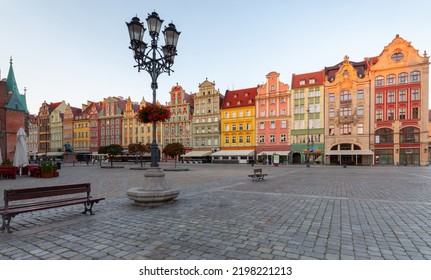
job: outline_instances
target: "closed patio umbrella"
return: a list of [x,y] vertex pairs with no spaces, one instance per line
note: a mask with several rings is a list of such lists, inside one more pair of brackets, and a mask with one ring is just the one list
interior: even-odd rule
[[2,164],[3,160],[2,159],[1,148],[0,150],[0,164]]
[[13,166],[19,167],[20,169],[19,175],[21,176],[22,172],[22,167],[27,166],[29,163],[27,154],[26,139],[26,134],[23,128],[20,128],[17,133],[17,138],[15,148],[14,158],[13,162]]

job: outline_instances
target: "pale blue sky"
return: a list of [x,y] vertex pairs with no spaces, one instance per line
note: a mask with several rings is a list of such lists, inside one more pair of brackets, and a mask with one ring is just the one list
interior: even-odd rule
[[60,1],[56,0],[26,0],[14,1],[0,0],[0,61],[1,77],[6,78],[9,67],[9,57],[13,55],[14,69],[20,92],[27,86],[27,103],[31,113],[37,113],[43,101],[56,102],[63,100],[78,108],[88,100],[97,101],[109,96],[131,97],[133,101],[152,100],[149,75],[145,72],[137,73],[129,47],[129,39],[125,23],[137,14],[143,22],[149,13],[155,10],[166,23],[173,22],[181,33],[178,45],[178,54],[172,75],[162,74],[159,79],[158,99],[163,103],[168,101],[170,88],[178,82],[188,93],[198,91],[198,85],[207,78],[215,83],[222,93],[229,89],[237,89],[255,86],[265,81],[265,75],[271,71],[280,72],[282,81],[290,85],[292,74],[317,71],[340,62],[346,54],[354,61],[360,61],[365,57],[379,55],[383,49],[398,34],[411,43],[422,55],[425,49],[431,55],[431,4],[428,0],[390,1],[367,0],[357,1],[298,1],[276,0],[257,1],[243,0],[194,1],[190,0],[123,0],[119,1],[89,0]]

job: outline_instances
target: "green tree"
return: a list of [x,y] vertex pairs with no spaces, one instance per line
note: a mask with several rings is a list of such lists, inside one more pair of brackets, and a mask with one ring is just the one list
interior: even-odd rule
[[185,154],[185,150],[186,151],[183,145],[179,143],[171,143],[164,147],[163,152],[166,156],[167,155],[171,157],[174,157],[175,161],[175,169],[176,167],[177,156],[181,155]]
[[123,149],[121,145],[115,144],[114,144],[107,146],[103,146],[99,147],[98,152],[100,154],[107,154],[111,164],[111,168],[113,165],[113,160],[114,156],[122,154]]
[[132,143],[128,145],[129,153],[132,154],[133,154],[140,158],[139,159],[140,161],[141,167],[143,167],[143,155],[150,152],[150,145],[149,143],[145,144],[145,145],[140,142],[138,143]]

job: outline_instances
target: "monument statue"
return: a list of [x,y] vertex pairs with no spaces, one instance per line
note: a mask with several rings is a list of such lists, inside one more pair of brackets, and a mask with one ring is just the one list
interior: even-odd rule
[[64,144],[65,152],[73,152],[74,150],[70,143],[68,142],[67,142]]

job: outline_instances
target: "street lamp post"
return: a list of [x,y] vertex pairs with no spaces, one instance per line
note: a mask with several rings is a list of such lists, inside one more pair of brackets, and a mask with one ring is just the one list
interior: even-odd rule
[[[153,104],[156,105],[156,92],[158,87],[157,80],[160,74],[174,72],[171,68],[174,63],[174,59],[177,54],[176,48],[180,34],[173,23],[168,24],[163,31],[165,42],[165,46],[158,46],[158,41],[163,20],[161,20],[156,12],[149,14],[146,20],[151,41],[149,46],[143,40],[145,30],[144,25],[136,15],[127,25],[130,38],[130,48],[133,52],[133,56],[137,64],[138,72],[143,70],[149,73],[151,77],[151,85],[153,96]],[[144,174],[145,179],[142,187],[134,187],[128,190],[127,194],[130,199],[134,201],[136,205],[143,206],[157,206],[166,204],[171,202],[179,195],[179,190],[172,190],[166,182],[163,169],[159,167],[158,160],[157,129],[157,122],[155,119],[152,123],[153,129],[152,133],[151,156],[151,166]]]
[[[149,14],[146,20],[151,41],[150,46],[142,40],[146,29],[145,29],[143,24],[137,16],[132,18],[132,20],[128,23],[126,22],[128,28],[130,39],[130,48],[133,52],[134,58],[137,64],[138,71],[144,70],[150,74],[152,82],[151,85],[153,96],[153,104],[156,105],[156,92],[158,87],[157,80],[160,74],[174,72],[171,68],[174,63],[174,59],[177,54],[176,48],[180,34],[173,23],[169,23],[163,32],[165,39],[165,45],[160,47],[158,45],[158,41],[163,20],[161,20],[156,12]],[[158,150],[156,133],[157,121],[153,121],[152,126],[153,125],[151,151],[151,167],[158,167]]]

